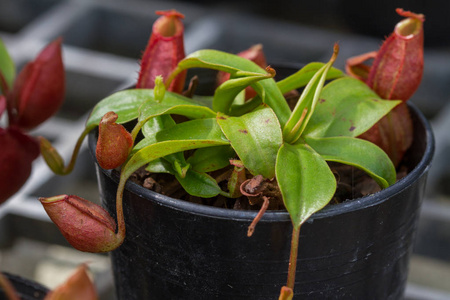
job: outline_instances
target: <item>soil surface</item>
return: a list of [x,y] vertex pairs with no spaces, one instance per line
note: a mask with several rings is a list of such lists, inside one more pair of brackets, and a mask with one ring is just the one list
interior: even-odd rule
[[[169,174],[152,174],[144,169],[140,169],[132,175],[131,180],[144,187],[151,190],[174,198],[210,206],[225,208],[245,210],[260,210],[264,202],[264,197],[269,198],[269,203],[268,210],[280,210],[285,209],[276,181],[262,180],[260,178],[248,176],[247,184],[243,183],[240,190],[246,194],[234,199],[227,198],[221,195],[211,198],[200,198],[187,194],[175,178],[175,177]],[[376,182],[364,172],[354,167],[337,163],[328,163],[331,169],[336,178],[337,184],[337,189],[329,205],[340,203],[378,192],[380,188]],[[215,173],[209,174],[218,181],[219,185],[226,191],[229,176],[231,173],[231,168],[228,170],[223,170],[219,173]],[[397,171],[397,181],[407,175],[406,167],[400,166]]]

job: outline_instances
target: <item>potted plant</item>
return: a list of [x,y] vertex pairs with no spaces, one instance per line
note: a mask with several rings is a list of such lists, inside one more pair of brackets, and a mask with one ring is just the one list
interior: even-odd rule
[[[99,102],[94,108],[78,141],[71,162],[66,166],[49,142],[41,137],[41,152],[54,173],[62,174],[70,172],[82,141],[89,133],[91,149],[97,158],[101,198],[107,210],[80,197],[64,195],[39,199],[50,217],[70,243],[80,251],[111,252],[118,296],[122,299],[212,299],[275,299],[293,299],[294,291],[303,297],[398,298],[402,295],[406,282],[407,265],[425,181],[433,150],[433,139],[427,122],[415,108],[405,104],[420,82],[423,65],[423,15],[397,10],[405,18],[377,52],[348,60],[347,70],[351,77],[332,67],[340,48],[335,44],[329,62],[309,64],[276,82],[277,67],[266,67],[260,46],[236,55],[214,50],[201,50],[184,57],[182,15],[175,11],[161,12],[141,62],[141,70],[136,87],[115,93]],[[199,68],[219,71],[217,88],[209,75],[210,95],[197,96],[195,92],[203,86],[202,77],[193,77],[186,91],[182,93],[187,70],[197,72]],[[291,108],[284,96],[301,89]],[[357,181],[359,185],[358,195],[368,193],[365,197],[352,199],[357,190],[350,184]],[[409,173],[396,182],[396,169]],[[370,67],[363,64],[370,57],[376,58]]]

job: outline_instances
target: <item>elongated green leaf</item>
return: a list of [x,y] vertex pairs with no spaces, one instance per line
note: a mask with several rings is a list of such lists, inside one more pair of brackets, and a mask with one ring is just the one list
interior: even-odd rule
[[[239,56],[216,50],[208,50],[199,50],[189,55],[179,63],[177,67],[167,80],[166,85],[181,72],[186,69],[193,68],[204,68],[213,69],[230,73],[234,77],[239,77],[242,73],[238,72],[253,72],[262,74],[266,74],[266,71],[251,61]],[[267,79],[259,81],[259,83],[264,86],[264,89],[267,95],[265,101],[274,111],[280,122],[283,126],[289,117],[291,112],[282,93],[278,88],[276,82],[272,79]]]
[[[303,87],[307,85],[307,84],[319,69],[324,66],[324,63],[313,62],[308,64],[301,69],[295,73],[289,76],[284,79],[277,82],[277,86],[281,91],[284,94],[292,90],[295,90]],[[330,80],[344,76],[343,72],[340,70],[335,68],[331,68],[327,74],[326,80]]]
[[248,101],[245,101],[241,104],[234,102],[231,107],[229,113],[230,116],[240,116],[251,111],[252,111],[265,102],[266,98],[266,94],[265,90],[261,84],[259,83],[261,82],[257,82],[252,85],[252,86],[257,93],[258,95],[254,97]]
[[1,39],[0,40],[0,91],[4,91],[2,92],[5,93],[3,85],[1,82],[3,77],[3,79],[7,85],[7,88],[10,89],[12,88],[13,84],[16,74],[15,65],[9,54],[7,49],[5,45]]
[[[177,74],[183,70],[193,68],[206,68],[226,72],[234,75],[241,70],[243,71],[265,73],[263,69],[252,62],[246,59],[233,54],[211,49],[201,49],[190,54],[179,63],[174,73]],[[175,77],[177,75],[171,75],[171,77]]]
[[157,142],[156,141],[156,134],[161,131],[165,129],[167,129],[175,125],[176,125],[176,123],[172,118],[170,115],[161,115],[161,116],[149,119],[142,127],[142,132],[145,137],[146,140],[148,140],[146,143],[148,144]]
[[[153,89],[131,89],[117,92],[101,100],[94,108],[87,122],[86,127],[94,124],[98,124],[104,114],[110,111],[113,111],[119,115],[117,123],[122,124],[137,118],[139,114],[139,109],[141,105],[149,100],[154,100]],[[195,105],[196,101],[171,92],[166,92],[162,103],[169,106],[182,105]]]
[[[137,143],[133,148],[131,152],[132,155],[141,149],[157,142],[156,135],[159,132],[163,130],[171,127],[176,124],[170,115],[163,115],[152,118],[146,122],[142,128],[142,132],[145,137]],[[187,169],[189,168],[189,164],[187,164],[183,153],[175,153],[164,157],[165,161],[171,164],[174,169],[178,170],[180,175],[185,174]]]
[[[145,137],[137,143],[132,150],[132,154],[149,145],[156,143],[157,141],[156,137],[157,133],[165,129],[168,129],[176,124],[174,120],[172,119],[170,115],[163,115],[156,117],[152,118],[146,122],[143,127],[141,131]],[[170,155],[166,157],[168,161],[173,163],[177,160],[184,161],[184,155],[176,153]]]
[[[135,171],[139,168],[147,164],[152,160],[188,150],[230,144],[222,132],[215,119],[201,119],[199,120],[193,120],[178,124],[173,126],[168,129],[164,129],[156,133],[156,143],[150,143],[151,141],[143,145],[141,149],[132,155],[132,156],[126,164],[123,172],[127,178]],[[178,162],[182,168],[184,164],[184,158],[183,161],[177,160],[172,161],[175,169],[175,163]]]
[[335,192],[336,188],[336,182],[335,178],[324,159],[306,144],[300,143],[293,145],[285,143],[279,150],[276,163],[276,176],[283,198],[286,208],[290,215],[294,228],[298,228],[314,213],[318,211],[328,204]]
[[315,99],[317,99],[322,87],[321,83],[321,74],[323,74],[323,70],[319,70],[311,80],[303,91],[291,116],[283,129],[283,137],[285,141],[289,143],[293,143],[299,139],[308,121],[308,114],[310,117],[314,109]]
[[[205,119],[193,120],[181,123],[160,131],[156,135],[156,140],[160,142],[162,141],[179,140],[200,140],[204,139],[211,140],[220,140],[225,144],[229,143],[225,136],[223,134],[219,126],[215,119]],[[174,168],[180,175],[185,176],[187,168],[190,168],[190,164],[185,160],[183,153],[176,153],[165,157],[169,161],[173,164]]]
[[204,140],[219,141],[223,144],[229,144],[229,143],[218,124],[215,118],[214,119],[210,118],[211,119],[206,119],[192,120],[185,122],[177,124],[173,126],[168,129],[165,129],[157,133],[156,138],[158,142],[164,141],[177,140]]
[[274,76],[274,74],[267,73],[265,74],[258,74],[237,78],[233,78],[226,81],[218,87],[215,91],[213,102],[213,109],[218,112],[221,112],[227,114],[229,113],[231,105],[234,101],[238,94],[251,84],[264,79],[270,78]]
[[172,105],[164,103],[158,103],[151,100],[143,104],[140,110],[141,111],[138,120],[143,123],[147,122],[151,118],[162,115],[169,114],[173,114],[182,115],[187,117],[191,119],[212,118],[216,117],[216,113],[207,107],[189,104],[177,105]]
[[283,137],[286,142],[293,143],[299,139],[307,125],[314,112],[328,72],[337,57],[338,49],[337,45],[335,45],[334,52],[329,62],[323,65],[312,77],[306,86],[301,95],[289,119],[283,129]]
[[139,108],[143,103],[149,99],[153,99],[153,90],[147,89],[133,89],[131,90],[126,90],[117,92],[101,100],[94,108],[90,115],[89,119],[87,120],[86,127],[94,124],[98,124],[103,116],[110,111],[114,111],[118,116],[117,123],[122,124],[137,118],[139,113]]
[[325,86],[320,96],[320,99],[315,111],[304,131],[304,136],[324,137],[341,136],[350,136],[355,137],[365,132],[370,128],[400,102],[392,100],[382,100],[364,83],[354,78],[344,77],[333,81]]
[[206,148],[202,148],[195,151],[194,154],[187,159],[187,163],[191,164],[191,169],[198,172],[210,172],[218,170],[223,168],[229,165],[229,160],[235,157],[236,154],[231,146],[227,145],[228,146],[219,146]]
[[238,94],[235,98],[232,104],[233,105],[243,105],[246,101],[245,97],[246,93],[245,89],[243,90],[239,93]]
[[305,138],[305,142],[318,153],[327,161],[332,161],[354,166],[364,171],[369,175],[383,188],[385,188],[395,183],[396,179],[396,173],[395,168],[389,157],[387,155],[381,148],[365,140],[351,137],[342,137],[314,138],[309,137]]
[[222,191],[215,180],[210,176],[204,173],[194,171],[191,169],[189,169],[186,174],[187,175],[183,178],[176,174],[177,181],[178,180],[187,193],[194,196],[206,198],[217,196]]
[[178,140],[172,140],[160,142],[146,146],[137,152],[131,157],[123,168],[121,174],[121,178],[129,178],[136,170],[154,160],[171,154],[188,150],[228,144],[221,139],[216,139],[206,136],[202,139]]
[[224,133],[230,142],[232,146],[248,170],[254,175],[261,175],[267,178],[273,178],[275,174],[275,163],[278,150],[282,143],[282,138],[281,129],[275,114],[270,107],[262,106],[262,108],[250,113],[244,115],[240,117],[230,117],[219,114],[217,120]]

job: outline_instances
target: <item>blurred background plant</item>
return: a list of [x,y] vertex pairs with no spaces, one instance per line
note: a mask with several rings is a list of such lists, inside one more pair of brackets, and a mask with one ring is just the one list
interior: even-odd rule
[[17,77],[15,65],[2,41],[0,39],[0,116],[7,110],[8,119],[7,128],[0,128],[0,143],[2,147],[0,151],[0,204],[4,202],[21,188],[31,173],[32,163],[39,155],[39,145],[34,137],[28,135],[28,131],[38,126],[53,115],[60,107],[64,99],[65,87],[64,70],[61,51],[61,38],[51,43],[39,54],[35,60],[25,65]]

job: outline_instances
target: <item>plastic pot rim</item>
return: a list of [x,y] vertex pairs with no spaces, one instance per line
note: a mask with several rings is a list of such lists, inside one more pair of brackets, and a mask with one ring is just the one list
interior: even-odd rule
[[[423,156],[417,165],[404,177],[391,186],[373,194],[332,205],[328,205],[318,212],[312,215],[307,222],[312,222],[316,219],[320,219],[351,212],[377,205],[387,200],[405,189],[427,172],[430,167],[434,152],[435,142],[430,123],[420,111],[417,107],[410,103],[408,103],[409,108],[414,112],[420,122],[424,127],[426,135],[425,139],[426,145]],[[256,211],[227,209],[198,204],[174,198],[160,194],[145,188],[129,180],[126,184],[125,189],[159,205],[168,207],[175,210],[186,211],[196,215],[207,216],[212,218],[225,219],[246,222],[253,220],[258,212]],[[266,211],[260,222],[290,222],[290,216],[286,210],[280,211]],[[96,163],[95,157],[96,137],[93,131],[88,136],[90,152],[93,156]],[[120,179],[118,173],[111,170],[106,170],[99,167],[100,170],[114,181],[118,183]]]

